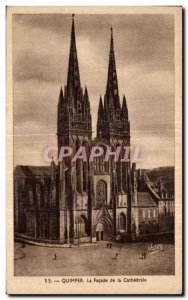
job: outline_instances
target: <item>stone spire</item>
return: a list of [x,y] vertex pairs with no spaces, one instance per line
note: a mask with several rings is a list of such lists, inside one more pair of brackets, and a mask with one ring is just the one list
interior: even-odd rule
[[[74,19],[74,15],[72,15],[72,23],[70,45],[70,49],[68,66],[67,83],[65,86],[64,91],[60,90],[57,119],[57,126],[58,148],[58,154],[62,146],[72,145],[76,150],[76,143],[82,140],[87,139],[88,142],[90,142],[92,136],[91,123],[92,122],[90,110],[90,105],[88,91],[86,87],[84,92],[81,86],[79,68],[77,53],[76,44],[76,40]],[[76,139],[72,139],[72,135],[76,135]]]
[[69,61],[68,72],[67,83],[67,87],[68,93],[71,89],[73,94],[75,96],[77,93],[78,88],[80,88],[80,82],[79,67],[77,54],[76,43],[75,32],[74,17],[74,13],[72,16],[72,22],[71,37],[70,48]]
[[59,96],[59,100],[58,105],[61,106],[62,106],[64,98],[63,93],[62,87],[61,87]]
[[100,96],[99,104],[98,109],[97,127],[97,138],[101,138],[102,136],[102,134],[105,128],[104,121],[105,116],[103,103],[102,101],[102,97]]
[[58,103],[58,107],[57,122],[57,128],[59,134],[60,127],[62,122],[63,113],[65,109],[65,106],[63,92],[62,88],[61,86],[59,97]]
[[106,91],[107,99],[108,97],[109,99],[110,93],[114,101],[114,105],[116,106],[119,101],[118,89],[118,85],[116,68],[115,59],[114,48],[113,35],[113,31],[111,27],[111,33],[110,50],[109,58],[108,73]]
[[128,120],[128,110],[125,96],[124,94],[123,99],[121,113],[122,121],[124,121]]
[[104,106],[101,99],[100,99],[98,111],[97,134],[97,138],[101,137],[111,142],[116,143],[118,137],[118,143],[129,140],[130,138],[130,127],[128,119],[128,111],[125,96],[123,99],[123,103],[121,108],[118,86],[116,67],[114,49],[113,31],[111,27],[110,51],[109,56],[108,72],[107,79],[106,92],[104,96]]
[[88,101],[89,101],[88,90],[87,91],[87,86],[85,86],[84,97],[85,100]]
[[104,114],[104,110],[102,101],[102,97],[100,95],[100,99],[98,109],[98,121],[100,119],[101,120],[102,119],[103,121]]

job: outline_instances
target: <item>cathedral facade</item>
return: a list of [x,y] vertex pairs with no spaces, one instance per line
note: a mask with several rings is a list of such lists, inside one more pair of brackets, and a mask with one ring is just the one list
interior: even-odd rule
[[[96,236],[96,240],[105,239],[111,237],[119,230],[127,231],[128,223],[127,211],[128,205],[128,174],[129,164],[125,162],[123,163],[117,162],[116,164],[112,159],[105,162],[103,157],[98,157],[92,162],[83,162],[80,158],[73,164],[69,159],[64,167],[68,169],[60,180],[59,198],[60,204],[60,239],[67,239],[67,233],[71,239],[77,238],[77,232],[82,235]],[[121,106],[119,94],[114,51],[113,38],[113,32],[111,35],[108,74],[106,92],[104,96],[104,102],[100,96],[98,110],[97,133],[96,139],[92,140],[92,119],[90,109],[89,95],[86,86],[84,92],[81,85],[79,72],[79,68],[76,45],[74,20],[73,19],[72,28],[67,83],[64,89],[64,94],[61,88],[58,107],[58,150],[63,146],[70,146],[75,153],[82,145],[90,152],[91,147],[100,146],[104,148],[113,145],[115,149],[119,145],[130,145],[130,130],[127,107],[125,97]],[[63,172],[62,162],[60,162],[61,176]],[[76,229],[81,226],[84,230]]]
[[[75,154],[81,147],[85,147],[87,154],[95,147],[103,147],[104,156],[95,157],[94,161],[78,159],[74,161],[69,157],[56,163],[52,160],[50,167],[16,166],[14,173],[14,217],[15,235],[24,238],[52,241],[57,241],[61,243],[74,243],[107,240],[128,241],[137,239],[141,234],[154,233],[161,231],[173,231],[174,209],[174,200],[172,195],[163,197],[159,188],[155,189],[146,175],[136,170],[136,165],[120,159],[116,161],[111,156],[109,160],[104,159],[105,153],[109,147],[115,151],[119,146],[130,147],[130,125],[126,100],[124,95],[121,101],[119,93],[114,50],[113,32],[111,28],[109,61],[107,75],[106,91],[104,97],[99,97],[97,128],[97,135],[95,139],[92,138],[92,119],[88,88],[82,89],[76,45],[74,16],[72,23],[67,83],[63,90],[61,87],[58,103],[57,120],[57,135],[58,153],[59,155],[63,146],[70,146]],[[160,228],[159,224],[160,217],[169,218],[165,225]],[[120,152],[120,157],[124,154]]]

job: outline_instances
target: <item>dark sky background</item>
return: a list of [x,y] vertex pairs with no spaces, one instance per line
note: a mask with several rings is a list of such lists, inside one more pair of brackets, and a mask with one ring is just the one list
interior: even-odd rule
[[[75,18],[77,47],[82,87],[87,85],[91,104],[93,131],[93,137],[95,137],[96,129],[96,121],[99,97],[104,95],[106,86],[110,38],[110,27],[113,27],[116,62],[120,97],[126,96],[131,126],[131,144],[141,146],[143,162],[138,164],[138,167],[148,168],[174,165],[174,22],[173,15],[100,15],[76,15]],[[71,14],[51,14],[34,15],[15,15],[13,19],[13,55],[14,89],[14,164],[44,165],[43,152],[46,147],[56,145],[56,128],[57,106],[60,87],[66,85],[70,42]]]

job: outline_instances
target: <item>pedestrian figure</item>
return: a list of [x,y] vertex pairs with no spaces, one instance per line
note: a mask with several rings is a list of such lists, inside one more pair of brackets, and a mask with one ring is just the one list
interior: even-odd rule
[[109,247],[109,243],[106,244],[107,248]]
[[70,249],[72,246],[70,242],[69,247]]
[[146,259],[146,252],[144,252],[144,259]]
[[57,260],[57,256],[55,252],[53,260]]
[[142,256],[141,259],[144,259],[144,252],[142,252]]
[[110,243],[110,250],[112,247],[112,243]]
[[117,261],[118,253],[116,253],[115,256],[112,257],[113,265],[115,268]]

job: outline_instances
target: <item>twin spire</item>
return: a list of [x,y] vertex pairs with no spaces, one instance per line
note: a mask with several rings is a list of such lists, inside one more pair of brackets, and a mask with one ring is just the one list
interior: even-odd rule
[[[72,23],[71,36],[70,47],[69,62],[68,69],[67,86],[68,92],[70,89],[74,92],[76,92],[79,87],[81,86],[80,79],[79,66],[77,53],[76,44],[75,30],[74,17],[74,13],[72,16]],[[114,49],[113,34],[113,30],[111,27],[111,32],[110,51],[109,58],[108,73],[106,90],[106,94],[110,97],[110,93],[114,99],[118,98],[118,87],[117,76],[115,60]]]
[[91,135],[91,119],[89,98],[87,89],[85,86],[85,91],[82,89],[80,79],[79,66],[77,53],[76,42],[75,28],[74,19],[74,15],[72,15],[71,39],[70,40],[70,49],[68,66],[67,83],[64,89],[64,96],[62,88],[60,90],[58,106],[58,119],[57,117],[58,137],[65,133],[69,132],[71,130],[81,130]]
[[107,78],[106,93],[104,97],[104,107],[101,96],[100,97],[98,112],[98,120],[103,120],[105,119],[111,122],[121,121],[126,122],[128,121],[128,111],[125,96],[123,96],[123,98],[122,107],[121,107],[118,88],[118,84],[116,68],[115,57],[114,48],[113,33],[113,29],[111,28],[110,49],[109,57],[108,72]]
[[[101,96],[100,97],[99,105],[98,110],[98,121],[101,120],[110,122],[110,123],[118,121],[127,122],[128,120],[128,113],[125,95],[123,99],[122,108],[121,106],[119,96],[117,76],[115,59],[114,46],[113,33],[113,29],[111,28],[110,48],[109,57],[108,71],[106,88],[106,92],[104,98],[104,106]],[[78,60],[76,44],[75,28],[74,19],[74,13],[72,16],[72,24],[71,33],[70,48],[67,81],[67,85],[65,91],[65,95],[63,95],[62,87],[60,91],[59,102],[59,109],[62,105],[64,97],[74,102],[74,104],[79,110],[77,99],[82,102],[81,98],[84,100],[83,104],[89,108],[89,99],[88,95],[87,88],[85,89],[85,93],[83,94],[81,86]]]
[[113,34],[113,30],[111,27],[111,33],[110,50],[109,59],[108,72],[107,83],[106,90],[106,94],[109,98],[110,97],[110,93],[114,100],[115,99],[118,97],[118,87],[117,76],[116,67],[115,58],[114,49]]
[[81,86],[80,81],[79,67],[77,54],[76,43],[75,31],[74,18],[74,13],[72,16],[72,26],[71,33],[70,50],[69,59],[68,72],[67,83],[67,87],[68,91],[71,90],[72,90],[73,93],[77,92],[77,89]]

